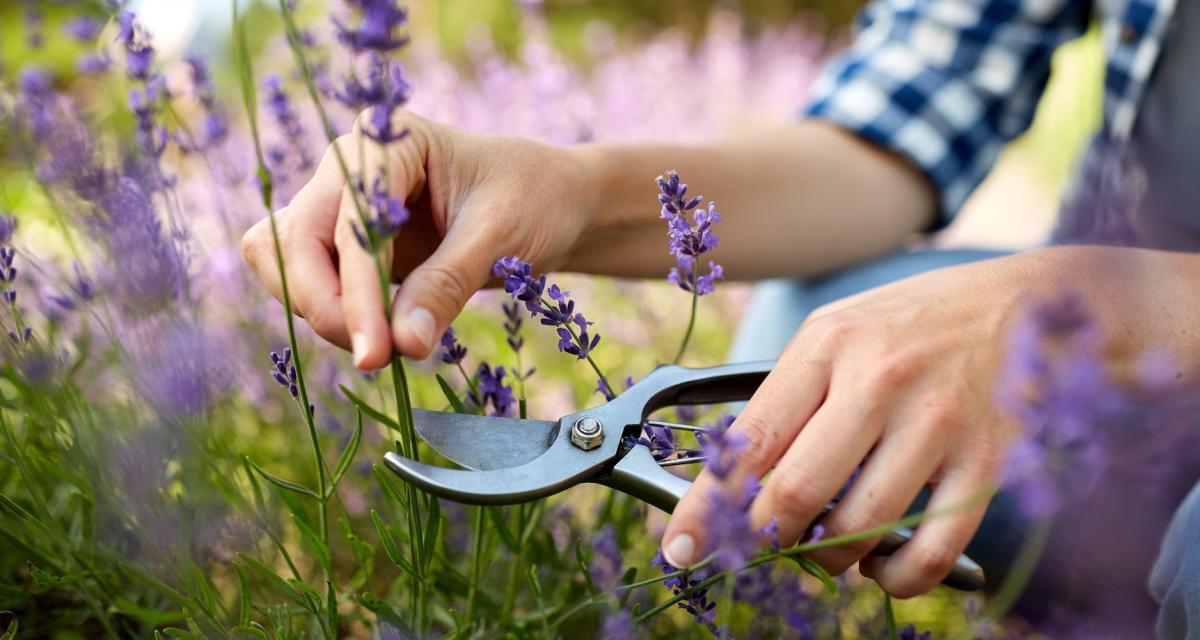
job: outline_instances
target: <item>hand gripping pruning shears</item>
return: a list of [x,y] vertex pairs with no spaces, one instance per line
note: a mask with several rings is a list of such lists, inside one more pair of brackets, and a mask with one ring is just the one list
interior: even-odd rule
[[[431,494],[458,502],[480,505],[510,505],[550,496],[584,482],[598,483],[623,492],[670,513],[692,484],[662,467],[702,460],[698,456],[657,461],[648,447],[637,441],[645,425],[700,432],[699,427],[649,420],[650,414],[663,408],[686,405],[707,405],[748,400],[774,366],[773,360],[696,369],[670,365],[659,367],[609,402],[550,421],[414,410],[415,431],[438,453],[464,469],[447,468],[416,461],[389,451],[385,456],[385,465],[406,481]],[[963,554],[942,584],[961,590],[977,590],[984,586],[984,573],[980,566]],[[898,528],[882,536],[872,555],[890,555],[911,538],[912,529]],[[836,505],[836,500],[825,507],[822,517]]]

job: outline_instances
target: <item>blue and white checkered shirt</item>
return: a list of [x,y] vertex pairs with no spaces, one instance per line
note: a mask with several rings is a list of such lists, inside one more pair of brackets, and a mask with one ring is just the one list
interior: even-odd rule
[[853,46],[833,59],[818,82],[807,114],[836,123],[910,159],[928,175],[939,192],[943,220],[952,216],[991,168],[1002,146],[1028,128],[1049,75],[1051,56],[1057,46],[1084,33],[1095,10],[1099,17],[1106,56],[1103,135],[1119,141],[1130,137],[1140,98],[1153,69],[1176,6],[1173,0],[877,0],[862,12],[860,30]]

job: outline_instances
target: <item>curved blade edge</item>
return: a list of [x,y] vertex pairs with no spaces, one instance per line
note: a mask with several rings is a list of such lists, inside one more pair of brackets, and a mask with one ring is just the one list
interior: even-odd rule
[[414,409],[413,414],[416,431],[433,449],[453,463],[472,470],[491,470],[513,467],[535,459],[549,449],[557,433],[558,423],[550,421],[481,416]]

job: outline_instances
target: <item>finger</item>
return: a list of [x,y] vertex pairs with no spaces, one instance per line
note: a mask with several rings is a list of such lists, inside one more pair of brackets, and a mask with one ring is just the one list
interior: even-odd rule
[[[869,456],[857,478],[835,508],[821,520],[826,539],[877,528],[900,519],[944,459],[945,435],[939,430],[922,425],[917,428],[898,429],[885,434],[879,444]],[[871,538],[813,551],[809,557],[824,567],[832,574],[838,575],[875,548],[881,537]]]
[[[391,327],[392,342],[399,352],[412,358],[424,358],[430,353],[441,335],[461,311],[471,296],[486,284],[491,275],[491,268],[495,258],[493,254],[494,238],[500,233],[491,229],[481,220],[477,220],[469,227],[458,225],[451,227],[442,242],[430,257],[414,269],[401,284],[395,303]],[[463,215],[459,219],[482,218],[486,217]]]
[[318,334],[330,341],[345,347],[349,343],[337,300],[339,288],[337,272],[333,263],[334,233],[342,182],[332,154],[327,152],[312,179],[299,191],[288,205],[254,225],[243,237],[243,253],[249,265],[275,298],[282,301],[284,296],[276,254],[275,235],[271,227],[271,219],[275,220],[280,252],[288,278],[288,292],[294,313],[305,318]]
[[987,504],[994,491],[993,469],[971,468],[960,465],[947,473],[933,493],[927,507],[930,516],[918,526],[911,540],[890,557],[873,560],[868,570],[885,591],[897,598],[908,598],[928,592],[940,583],[953,568],[958,558],[965,550],[985,514]]
[[391,355],[392,347],[385,308],[384,287],[391,283],[380,279],[390,272],[391,250],[384,246],[377,254],[372,254],[359,242],[362,226],[352,201],[353,196],[347,191],[343,200],[343,214],[336,234],[338,251],[341,294],[341,308],[350,337],[354,365],[362,371],[373,371],[383,366]]
[[[824,398],[829,378],[829,359],[826,344],[818,340],[805,340],[805,334],[801,332],[731,426],[728,435],[741,441],[742,445],[731,477],[733,482],[744,482],[746,478],[760,478],[775,462],[821,403]],[[715,490],[723,482],[706,469],[700,473],[693,485],[679,502],[664,533],[662,550],[667,561],[677,567],[687,566],[696,561],[705,545],[706,520],[711,509],[711,498]]]
[[385,193],[385,198],[395,198],[397,194],[387,194],[385,185],[375,182],[384,164],[383,151],[375,144],[366,144],[356,152],[356,164],[361,158],[362,173],[361,182],[369,192],[365,193],[363,187],[356,189],[348,185],[343,189],[335,237],[339,262],[341,309],[350,339],[354,365],[362,371],[372,371],[380,368],[386,363],[392,352],[384,292],[390,281],[392,253],[389,242],[383,242],[377,253],[372,253],[363,243],[366,237],[364,217],[373,218],[389,215],[387,211],[375,210],[378,204],[375,198],[369,196],[378,190]]
[[832,397],[824,403],[780,459],[750,509],[751,523],[761,527],[773,519],[777,521],[779,540],[786,545],[798,539],[840,489],[879,439],[885,419],[880,408],[867,408],[860,397]]

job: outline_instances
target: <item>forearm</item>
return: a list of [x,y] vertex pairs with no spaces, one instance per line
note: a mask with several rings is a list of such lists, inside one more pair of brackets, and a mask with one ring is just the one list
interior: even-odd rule
[[676,169],[695,192],[715,201],[724,218],[717,231],[722,241],[713,256],[734,279],[810,275],[853,264],[902,246],[912,234],[929,225],[936,208],[933,190],[921,174],[907,162],[883,151],[834,126],[820,121],[803,121],[790,126],[716,144],[700,146],[658,145],[582,145],[571,150],[584,163],[595,202],[589,230],[577,246],[568,269],[621,276],[660,276],[673,265],[665,249],[665,226],[659,215],[653,178],[668,169]]

